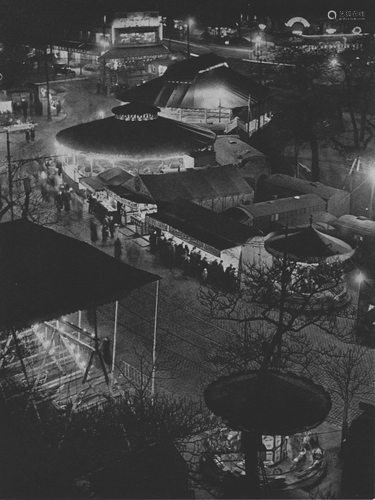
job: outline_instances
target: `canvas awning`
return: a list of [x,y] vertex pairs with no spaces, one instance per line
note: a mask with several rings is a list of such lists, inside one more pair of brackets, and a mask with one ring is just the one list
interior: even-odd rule
[[154,59],[168,56],[171,52],[164,45],[158,44],[160,45],[155,45],[141,46],[143,45],[135,46],[130,45],[126,46],[121,46],[113,47],[110,49],[102,56],[99,59],[105,58],[106,61],[111,60],[118,59],[128,61],[135,60]]
[[115,259],[86,243],[60,234],[52,230],[25,220],[0,223],[0,329],[12,328],[21,329],[42,321],[54,319],[66,314],[111,302],[123,298],[133,290],[161,278],[157,275],[137,269]]

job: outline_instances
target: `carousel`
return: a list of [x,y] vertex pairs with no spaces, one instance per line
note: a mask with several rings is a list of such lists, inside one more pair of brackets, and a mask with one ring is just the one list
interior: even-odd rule
[[[311,220],[310,225],[301,229],[286,229],[272,235],[265,243],[265,250],[273,256],[273,265],[282,267],[282,261],[286,259],[286,266],[289,272],[288,279],[288,301],[292,307],[297,304],[307,306],[313,310],[325,307],[342,307],[350,302],[350,294],[342,276],[338,279],[334,266],[341,266],[343,262],[351,258],[356,250],[340,239],[324,233],[314,228]],[[280,291],[281,283],[275,283],[275,292],[276,296]]]
[[[0,273],[1,277],[0,292],[2,306],[0,344],[1,397],[3,403],[13,412],[26,414],[31,409],[37,416],[86,410],[123,394],[124,390],[116,375],[116,350],[118,301],[131,293],[134,289],[156,282],[158,288],[159,276],[132,267],[116,260],[90,245],[24,220],[0,224],[0,242],[1,250]],[[96,307],[115,302],[113,334],[108,331],[104,334],[97,325]]]
[[204,164],[212,164],[214,160],[213,144],[216,138],[216,134],[206,129],[159,116],[160,109],[154,106],[133,102],[132,103],[112,108],[113,116],[78,125],[62,130],[56,135],[57,153],[63,156],[63,168],[65,175],[77,184],[75,188],[80,188],[79,182],[82,177],[98,175],[107,170],[115,167],[119,167],[133,174],[147,174],[173,172],[193,168],[198,160],[200,166]]

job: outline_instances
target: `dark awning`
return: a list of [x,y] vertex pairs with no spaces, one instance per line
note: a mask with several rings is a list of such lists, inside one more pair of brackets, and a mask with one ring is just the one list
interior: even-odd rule
[[22,220],[0,224],[0,302],[1,306],[0,329],[6,329],[12,327],[19,329],[28,327],[35,323],[56,318],[69,313],[121,299],[133,290],[151,282],[159,280],[159,276],[135,268],[119,261],[86,243],[60,234],[48,228]]

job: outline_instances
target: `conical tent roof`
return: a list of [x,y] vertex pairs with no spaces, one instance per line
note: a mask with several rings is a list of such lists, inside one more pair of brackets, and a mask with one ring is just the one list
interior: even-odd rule
[[125,157],[129,156],[135,159],[141,159],[149,157],[158,157],[184,155],[211,146],[215,142],[216,134],[207,129],[158,116],[159,107],[133,102],[126,105],[116,107],[112,109],[114,116],[70,127],[59,132],[55,137],[58,143],[75,151],[82,153]]
[[236,430],[257,431],[264,435],[289,435],[308,430],[315,427],[324,421],[331,408],[331,398],[324,388],[308,379],[288,372],[268,371],[260,381],[258,371],[253,370],[221,377],[209,384],[204,393],[205,403],[212,412],[227,421],[230,427]]
[[329,260],[336,259],[345,260],[353,255],[354,249],[342,240],[320,232],[311,226],[301,229],[284,231],[273,236],[265,243],[266,250],[271,254],[277,257],[281,257],[286,253],[288,259],[303,262],[319,262],[323,260]]

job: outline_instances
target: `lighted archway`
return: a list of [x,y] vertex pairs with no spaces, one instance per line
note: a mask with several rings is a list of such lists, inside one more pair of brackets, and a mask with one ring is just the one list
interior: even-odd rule
[[292,27],[295,23],[301,23],[306,29],[306,27],[310,27],[310,23],[305,19],[297,16],[292,18],[287,22],[284,24],[288,27]]

